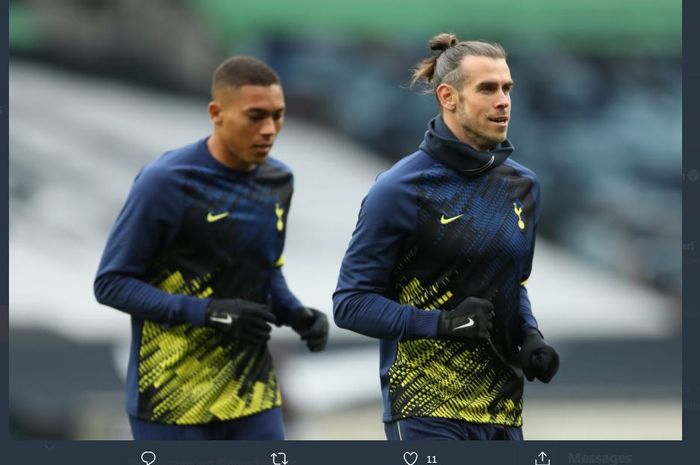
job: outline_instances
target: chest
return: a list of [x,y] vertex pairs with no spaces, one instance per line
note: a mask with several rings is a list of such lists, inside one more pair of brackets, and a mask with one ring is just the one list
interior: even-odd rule
[[183,188],[187,199],[180,227],[175,241],[180,251],[189,255],[198,255],[202,257],[219,257],[226,262],[235,256],[257,257],[266,262],[277,259],[283,246],[289,198],[282,186],[251,180],[208,179],[204,180],[195,177],[188,179]]
[[527,177],[501,173],[494,173],[476,178],[470,178],[437,172],[427,174],[418,185],[416,193],[417,198],[416,249],[423,252],[424,260],[429,258],[436,263],[448,263],[459,268],[461,264],[472,267],[475,263],[494,264],[503,261],[514,263],[522,262],[528,255],[532,246],[535,222],[535,199],[533,193],[533,181]]

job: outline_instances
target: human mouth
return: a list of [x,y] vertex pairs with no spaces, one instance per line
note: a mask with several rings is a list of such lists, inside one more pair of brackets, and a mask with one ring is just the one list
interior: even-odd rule
[[508,116],[497,116],[495,117],[488,117],[489,121],[498,126],[498,127],[505,128],[508,126],[509,118]]
[[272,146],[272,144],[253,144],[253,149],[257,152],[266,154],[267,153],[271,150]]

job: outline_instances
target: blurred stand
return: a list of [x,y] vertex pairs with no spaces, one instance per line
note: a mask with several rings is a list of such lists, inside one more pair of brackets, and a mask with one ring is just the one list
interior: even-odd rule
[[[109,78],[130,80],[161,90],[178,91],[206,99],[211,71],[224,57],[236,53],[255,54],[280,72],[291,114],[341,133],[392,161],[414,151],[437,108],[433,99],[408,89],[408,68],[426,54],[425,40],[446,27],[462,36],[503,42],[515,80],[510,137],[516,147],[515,157],[539,175],[543,194],[543,219],[537,231],[578,255],[680,298],[681,286],[681,95],[680,0],[648,0],[642,7],[634,0],[608,2],[601,17],[597,0],[562,3],[557,0],[505,0],[497,10],[489,2],[454,2],[447,8],[426,9],[419,0],[390,1],[380,9],[367,0],[340,1],[321,11],[313,0],[277,2],[273,6],[250,0],[231,2],[217,0],[87,1],[14,0],[10,2],[10,40],[12,56],[30,58]],[[464,22],[454,26],[452,8],[470,12]],[[621,28],[616,17],[626,18]]]
[[10,334],[9,370],[11,374],[10,403],[10,431],[14,438],[89,439],[109,439],[130,437],[123,407],[123,383],[115,368],[113,344],[108,341],[102,342],[72,341],[47,330],[13,329]]
[[150,0],[146,2],[135,0],[63,0],[59,2],[48,0],[10,0],[10,16],[13,53],[86,72],[129,80],[136,80],[145,84],[172,89],[205,91],[211,78],[211,71],[220,61],[215,40],[203,24],[197,21],[185,0]]

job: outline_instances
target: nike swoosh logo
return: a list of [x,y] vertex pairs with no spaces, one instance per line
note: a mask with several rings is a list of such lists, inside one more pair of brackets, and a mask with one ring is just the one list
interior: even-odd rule
[[444,215],[441,216],[440,223],[444,225],[456,220],[457,219],[464,215],[462,214],[449,218],[445,218]]
[[470,318],[469,318],[468,322],[464,324],[454,328],[453,329],[452,331],[456,331],[457,330],[466,328],[470,327],[474,325],[474,321]]
[[231,324],[233,320],[231,316],[232,315],[227,315],[224,317],[213,317],[215,316],[210,317],[210,321],[216,322],[224,324],[229,325]]
[[210,211],[207,216],[207,221],[210,222],[215,222],[228,216],[230,212],[225,212],[218,214],[212,214]]

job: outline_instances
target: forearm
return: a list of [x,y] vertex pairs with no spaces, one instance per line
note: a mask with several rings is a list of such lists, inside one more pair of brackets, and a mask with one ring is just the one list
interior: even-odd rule
[[271,277],[271,289],[272,311],[277,316],[278,324],[290,325],[290,314],[295,311],[303,308],[303,304],[299,301],[289,289],[280,266],[273,270]]
[[187,323],[197,326],[204,325],[209,299],[203,299],[193,296],[174,294],[170,294],[134,277],[112,273],[98,275],[94,283],[95,296],[99,303],[110,306],[139,318],[162,324],[173,325]]
[[530,330],[538,330],[538,323],[532,311],[531,305],[527,289],[524,285],[520,285],[520,299],[518,312],[520,327],[520,335],[521,337]]
[[383,339],[405,340],[436,337],[439,315],[440,311],[429,311],[421,310],[411,306],[400,304],[376,293],[354,291],[337,291],[333,296],[335,322],[340,327],[368,336]]

